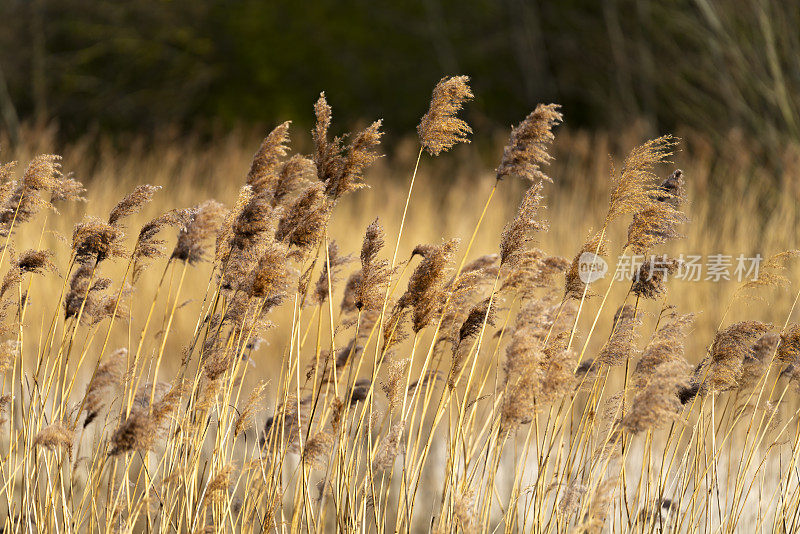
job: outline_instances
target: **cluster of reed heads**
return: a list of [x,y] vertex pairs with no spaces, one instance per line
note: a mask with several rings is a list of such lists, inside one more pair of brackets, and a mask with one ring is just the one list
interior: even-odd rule
[[[549,228],[542,215],[550,147],[562,116],[557,105],[540,105],[513,129],[496,170],[496,180],[465,247],[455,238],[399,251],[405,221],[413,215],[413,189],[420,164],[468,140],[473,130],[457,114],[473,96],[465,76],[442,78],[418,127],[420,147],[396,237],[388,242],[379,217],[366,228],[360,253],[344,254],[327,231],[339,199],[365,187],[364,173],[380,156],[381,120],[345,137],[331,135],[332,113],[323,93],[316,103],[312,155],[289,154],[289,121],[277,126],[258,148],[236,202],[229,208],[214,200],[164,213],[131,234],[126,223],[158,194],[156,186],[140,185],[104,216],[86,216],[63,241],[72,252],[64,266],[42,244],[60,204],[85,200],[83,184],[61,169],[59,156],[37,156],[16,180],[14,162],[0,168],[0,264],[9,263],[0,288],[2,370],[0,480],[4,531],[90,532],[435,531],[636,532],[733,531],[742,527],[792,532],[798,527],[800,424],[791,386],[800,380],[800,326],[787,322],[778,326],[752,321],[725,324],[725,313],[698,364],[690,365],[683,350],[694,316],[669,304],[668,284],[681,263],[658,250],[683,235],[686,176],[666,166],[678,140],[666,135],[632,149],[618,170],[613,168],[607,214],[572,260],[536,248],[535,239]],[[491,254],[473,255],[475,237],[498,187],[517,178],[531,184]],[[631,251],[647,257],[621,303],[610,301],[611,276],[589,284],[581,275],[581,257]],[[766,287],[789,285],[784,268],[797,251],[772,256],[756,280],[744,281],[726,307],[743,306]],[[200,304],[192,332],[179,332],[180,354],[167,349],[176,316],[184,312],[186,291]],[[276,308],[288,309],[292,319],[287,339],[270,337]],[[280,361],[279,371],[248,388],[260,358]],[[27,250],[15,239],[22,225],[40,225],[39,244]],[[183,288],[186,271],[210,264],[206,287]],[[60,293],[27,298],[45,275],[62,280]],[[608,229],[627,222],[627,241],[619,248],[609,242]],[[125,325],[134,305],[146,314],[143,326],[132,331]],[[128,347],[109,346],[113,331],[127,329]],[[31,305],[44,309],[41,326],[25,323]],[[125,264],[121,279],[102,275],[110,263]],[[614,314],[610,333],[596,328],[602,313]],[[152,288],[152,300],[134,298],[140,286]],[[592,338],[604,340],[598,353],[589,352]],[[600,305],[593,317],[585,314],[589,300]]]

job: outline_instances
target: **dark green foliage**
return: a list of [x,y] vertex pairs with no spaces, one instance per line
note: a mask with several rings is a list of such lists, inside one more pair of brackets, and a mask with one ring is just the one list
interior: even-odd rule
[[504,128],[519,120],[519,109],[533,109],[538,101],[564,104],[567,125],[613,128],[635,116],[643,116],[661,130],[687,125],[720,139],[737,127],[767,147],[786,137],[800,137],[797,104],[800,99],[800,11],[793,1],[724,0],[717,2],[630,0],[545,2],[541,0],[412,0],[392,3],[349,0],[302,2],[247,0],[8,0],[0,3],[0,67],[20,119],[55,119],[68,136],[94,124],[112,131],[159,131],[169,124],[200,132],[241,122],[274,123],[291,116],[299,127],[311,127],[313,118],[307,106],[323,89],[331,93],[339,124],[347,125],[365,117],[383,116],[389,134],[409,134],[426,108],[431,88],[443,75],[468,74],[477,99],[465,117],[476,127],[487,116]]

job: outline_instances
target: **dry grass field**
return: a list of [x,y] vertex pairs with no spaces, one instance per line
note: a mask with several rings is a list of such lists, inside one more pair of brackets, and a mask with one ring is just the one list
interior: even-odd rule
[[[25,131],[16,150],[0,152],[0,166],[2,213],[2,432],[0,439],[0,517],[5,531],[92,532],[432,531],[441,532],[793,532],[799,529],[800,329],[796,307],[800,277],[795,248],[800,194],[800,146],[781,147],[782,160],[768,164],[735,132],[719,149],[687,131],[660,138],[633,122],[627,131],[590,134],[569,129],[555,106],[539,106],[505,138],[470,130],[457,116],[472,94],[460,77],[441,81],[416,134],[384,154],[380,122],[346,136],[322,98],[317,103],[314,135],[281,124],[263,141],[241,131],[206,141],[170,137],[118,146],[90,135],[61,147],[62,160],[51,157],[56,136],[45,128]],[[662,261],[635,282],[611,279],[621,254],[677,258],[725,256],[729,280],[680,280],[678,261]],[[587,285],[580,275],[580,253],[599,254],[612,266],[606,277]],[[737,280],[737,258],[763,257],[757,277]]]

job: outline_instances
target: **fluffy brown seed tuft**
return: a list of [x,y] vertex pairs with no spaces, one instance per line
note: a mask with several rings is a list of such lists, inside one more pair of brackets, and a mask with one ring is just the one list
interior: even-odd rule
[[55,185],[55,180],[61,173],[61,156],[49,154],[43,154],[37,156],[30,162],[23,175],[22,184],[27,189],[36,191],[47,190],[51,189]]
[[30,249],[23,252],[13,259],[15,266],[23,273],[32,273],[41,274],[45,271],[55,271],[56,268],[52,261],[54,254],[48,250],[40,250]]
[[637,351],[636,343],[638,338],[636,328],[642,324],[641,318],[637,316],[637,309],[629,304],[625,304],[617,310],[615,314],[610,337],[601,350],[596,360],[599,363],[612,367],[620,365],[633,358]]
[[251,279],[247,291],[249,296],[261,299],[276,298],[281,301],[289,287],[289,279],[291,274],[286,257],[287,251],[281,243],[269,242],[257,264],[250,274]]
[[13,404],[13,396],[10,394],[3,394],[0,398],[0,426],[8,421],[9,413],[12,408]]
[[48,250],[39,250],[29,249],[16,256],[12,249],[11,256],[11,267],[4,277],[0,286],[0,299],[4,296],[12,286],[22,281],[23,275],[28,273],[35,274],[44,274],[45,271],[57,272],[55,265],[52,261],[53,253]]
[[389,409],[391,413],[401,404],[404,393],[406,375],[410,364],[410,360],[406,359],[397,359],[390,362],[387,376],[381,386],[389,402]]
[[377,151],[382,135],[380,129],[382,121],[378,120],[362,131],[358,133],[348,145],[346,154],[341,161],[338,172],[328,178],[325,187],[325,191],[329,197],[335,200],[347,193],[366,187],[362,180],[363,172],[380,157]]
[[681,170],[677,170],[650,194],[652,202],[642,210],[634,213],[632,221],[628,228],[628,237],[625,247],[629,247],[637,254],[644,255],[654,247],[675,239],[684,237],[678,230],[678,225],[688,222],[688,217],[679,210],[680,204],[685,198],[683,174]]
[[37,447],[43,447],[53,451],[60,449],[66,450],[71,458],[72,454],[74,434],[74,431],[60,422],[56,422],[49,425],[44,428],[37,433],[34,440],[33,445]]
[[641,298],[655,300],[666,293],[666,283],[669,277],[676,272],[680,265],[680,260],[663,256],[659,257],[651,256],[648,260],[644,261],[635,275],[631,288],[631,293]]
[[710,350],[710,356],[699,365],[694,372],[693,383],[699,384],[699,393],[710,393],[728,390],[740,386],[745,358],[749,355],[753,343],[772,328],[772,326],[758,321],[742,321],[734,324],[718,332]]
[[410,317],[410,310],[406,308],[402,308],[395,305],[392,309],[392,311],[383,328],[383,343],[381,352],[386,355],[392,348],[404,340],[408,337],[405,327]]
[[322,92],[315,106],[316,123],[312,134],[315,148],[313,160],[319,181],[324,185],[324,192],[334,202],[345,194],[365,187],[362,178],[365,169],[380,157],[377,151],[382,135],[380,129],[382,121],[378,120],[362,131],[356,134],[345,149],[342,138],[328,139],[328,131],[330,127],[332,114],[324,94]]
[[329,296],[329,291],[337,284],[342,267],[354,260],[352,255],[342,256],[339,251],[339,247],[335,241],[332,241],[328,244],[327,251],[321,272],[314,289],[314,301],[318,304],[323,304]]
[[689,365],[681,359],[673,359],[659,365],[652,371],[650,379],[642,389],[634,395],[628,413],[624,415],[622,422],[622,428],[629,432],[636,434],[648,429],[654,429],[672,420],[679,418],[683,406],[678,397],[678,392],[688,384]]
[[315,169],[313,161],[303,156],[296,154],[291,157],[282,165],[272,192],[272,202],[273,206],[282,205],[286,199],[298,189],[300,185],[304,183],[306,177],[313,175]]
[[755,292],[768,288],[784,288],[792,285],[786,274],[788,268],[787,263],[791,260],[800,257],[800,250],[789,250],[773,255],[766,260],[753,278],[740,285],[737,289],[735,295],[764,300]]
[[649,141],[633,149],[625,160],[622,169],[618,175],[612,170],[612,189],[610,202],[604,227],[608,227],[611,222],[624,215],[639,212],[653,206],[657,201],[651,193],[651,188],[656,179],[653,169],[658,163],[665,163],[678,142],[671,136],[667,135]]
[[504,149],[502,160],[496,171],[496,176],[498,180],[506,176],[516,175],[531,181],[553,181],[541,171],[541,166],[548,164],[553,159],[547,151],[554,138],[552,131],[555,126],[561,123],[563,116],[558,110],[560,106],[553,104],[538,104],[535,110],[531,113],[517,126],[512,129],[508,145]]
[[167,424],[169,419],[178,408],[179,402],[186,389],[186,383],[178,382],[174,384],[158,383],[155,391],[145,389],[137,394],[134,407],[125,419],[120,422],[110,439],[111,448],[109,452],[110,456],[121,454],[135,450],[145,452],[151,449]]
[[448,276],[449,266],[459,242],[457,238],[438,245],[428,245],[422,260],[410,277],[407,290],[398,301],[397,306],[401,308],[410,307],[412,311],[412,329],[416,334],[428,325],[441,305],[445,297],[445,282]]
[[466,320],[465,320],[460,329],[458,339],[459,344],[478,335],[485,324],[489,326],[494,326],[496,317],[495,312],[496,310],[491,298],[487,297],[471,308]]
[[403,442],[402,438],[404,431],[404,425],[402,421],[394,424],[380,442],[376,450],[373,462],[373,469],[378,471],[391,468],[397,456],[403,452]]
[[[20,182],[9,181],[4,183],[0,192],[0,198],[3,202],[0,211],[0,235],[6,238],[17,226],[29,221],[44,208],[52,208],[52,204],[43,199],[41,195],[46,191],[56,188],[61,178],[60,156],[47,154],[43,154],[35,157],[27,167]],[[9,175],[14,163],[3,166],[0,175]]]
[[124,198],[110,211],[108,219],[108,224],[112,226],[118,226],[121,220],[139,212],[145,205],[151,201],[154,194],[162,187],[145,184],[136,187],[133,192]]
[[635,367],[632,376],[633,382],[636,387],[643,387],[652,380],[655,370],[661,365],[675,360],[683,361],[685,348],[684,341],[688,332],[694,321],[694,314],[688,314],[680,315],[670,310],[661,316],[660,325],[649,341]]
[[321,431],[308,440],[303,450],[302,456],[304,464],[309,468],[321,468],[327,463],[327,459],[334,444],[334,439],[330,432],[326,431]]
[[592,295],[589,289],[581,277],[581,269],[587,265],[592,266],[596,260],[594,256],[602,256],[606,254],[606,240],[601,238],[602,234],[594,234],[589,238],[575,257],[565,275],[564,300],[573,299],[581,299],[585,294],[587,298]]
[[100,262],[110,257],[121,257],[125,255],[125,250],[122,245],[123,231],[118,227],[94,217],[86,217],[83,221],[75,225],[72,238],[72,249],[78,263],[86,264],[92,261]]
[[64,302],[65,319],[72,317],[76,317],[81,313],[81,320],[86,321],[90,314],[96,307],[101,298],[101,293],[109,287],[111,283],[111,279],[99,277],[95,268],[88,265],[80,265],[74,272],[70,281],[70,288],[65,297]]
[[21,356],[21,352],[22,346],[20,342],[14,339],[10,339],[0,344],[0,374],[4,373],[13,368],[15,363]]
[[458,334],[458,339],[453,348],[453,355],[448,380],[448,385],[452,388],[454,388],[463,368],[465,361],[471,351],[465,342],[477,337],[486,326],[494,326],[496,317],[496,301],[488,297],[479,302],[471,308],[460,328]]
[[753,345],[749,354],[746,355],[743,364],[742,375],[740,381],[740,388],[745,390],[756,387],[760,380],[768,370],[781,339],[780,335],[776,332],[767,332],[758,339]]
[[86,416],[84,423],[84,428],[92,423],[97,416],[110,402],[113,398],[115,388],[121,384],[125,367],[125,358],[128,350],[123,348],[116,351],[100,364],[86,389],[84,405]]
[[500,265],[514,264],[518,256],[525,248],[529,242],[531,233],[539,231],[546,231],[548,227],[547,223],[536,219],[538,212],[541,207],[541,197],[542,183],[538,181],[527,190],[513,220],[505,226],[501,236],[500,247]]
[[274,216],[274,210],[266,196],[255,194],[251,191],[246,200],[236,214],[231,227],[231,244],[234,250],[248,252],[254,249],[260,241],[273,226]]
[[70,172],[66,175],[57,176],[55,182],[51,188],[51,204],[55,202],[69,202],[86,201],[86,198],[82,196],[87,192],[82,183],[74,178]]
[[312,248],[321,240],[330,215],[331,207],[325,196],[322,188],[316,183],[306,188],[295,201],[286,211],[279,221],[275,236],[278,241],[284,241],[291,246],[295,246],[302,250],[308,250]]
[[776,356],[776,360],[785,364],[797,366],[800,365],[800,325],[792,324],[780,334],[780,341],[777,348]]
[[176,245],[170,257],[186,262],[192,265],[204,260],[206,254],[205,247],[208,241],[216,236],[228,212],[222,204],[214,200],[208,200],[190,210],[187,221],[184,226],[180,228]]
[[543,288],[552,288],[557,275],[563,275],[569,267],[571,262],[565,258],[557,256],[546,256],[542,251],[534,249],[522,252],[516,255],[511,268],[504,278],[500,291],[513,291],[523,299],[534,298],[537,290]]
[[456,117],[463,104],[474,97],[468,84],[469,76],[442,77],[433,90],[429,108],[417,128],[422,147],[430,154],[435,156],[444,151],[448,150],[457,143],[469,141],[467,136],[473,132],[466,122]]
[[378,260],[378,255],[384,245],[384,232],[379,222],[376,218],[367,228],[363,242],[360,256],[361,262],[361,276],[354,288],[354,305],[357,310],[375,310],[380,308],[383,302],[384,293],[390,274],[388,260]]
[[246,180],[256,194],[262,194],[273,189],[277,183],[281,159],[286,155],[288,149],[286,145],[289,141],[289,131],[290,121],[286,121],[274,128],[263,141],[253,158]]
[[165,240],[158,238],[158,234],[166,227],[175,227],[183,229],[192,217],[191,210],[179,209],[175,209],[164,213],[144,224],[140,230],[132,255],[134,260],[133,273],[133,279],[137,280],[143,271],[146,265],[146,261],[164,256],[164,248]]
[[201,507],[209,506],[215,503],[224,502],[229,488],[231,484],[231,476],[234,470],[232,464],[226,464],[220,468],[208,482]]

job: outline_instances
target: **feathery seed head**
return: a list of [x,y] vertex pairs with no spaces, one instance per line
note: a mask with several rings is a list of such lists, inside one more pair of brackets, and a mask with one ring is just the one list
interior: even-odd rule
[[666,162],[678,141],[671,136],[667,135],[649,141],[633,149],[626,158],[621,172],[617,175],[612,167],[612,189],[610,202],[604,227],[607,227],[614,220],[626,214],[639,212],[653,206],[658,201],[656,196],[651,194],[651,188],[657,178],[653,172],[655,165]]
[[634,384],[638,387],[643,387],[651,380],[656,369],[661,365],[675,360],[684,361],[684,341],[689,329],[694,321],[694,314],[688,314],[680,315],[671,310],[666,315],[662,317],[658,329],[649,341],[635,367],[632,376]]
[[641,325],[641,319],[637,315],[636,310],[633,305],[626,304],[619,308],[615,315],[611,333],[609,338],[597,358],[597,362],[611,367],[621,365],[633,357],[637,351],[636,344],[638,337],[636,328]]
[[321,239],[329,219],[331,207],[325,197],[323,189],[318,184],[312,184],[299,196],[280,219],[275,236],[278,241],[284,241],[291,246],[295,246],[302,250],[308,250],[314,247]]
[[183,229],[191,218],[192,216],[191,210],[181,209],[175,209],[164,213],[144,224],[140,230],[133,252],[134,265],[133,270],[133,281],[137,280],[143,271],[146,265],[146,260],[162,257],[164,254],[164,245],[166,241],[157,237],[160,231],[166,227],[177,227]]
[[13,404],[13,396],[10,394],[3,394],[0,398],[0,426],[8,421],[8,416]]
[[51,203],[64,201],[69,202],[86,201],[86,198],[82,196],[87,192],[82,183],[74,178],[70,172],[66,175],[58,175],[55,180],[51,188]]
[[191,265],[202,261],[205,256],[205,245],[212,238],[216,236],[228,212],[222,204],[214,200],[208,200],[190,210],[188,214],[188,221],[180,228],[176,245],[171,255],[172,258],[187,262]]
[[251,273],[251,281],[248,290],[249,296],[262,299],[270,297],[283,296],[288,289],[291,272],[287,263],[285,247],[281,243],[271,242],[266,245],[264,253]]
[[253,158],[246,182],[258,196],[272,191],[278,181],[279,165],[281,160],[286,154],[288,149],[286,145],[289,141],[289,129],[290,121],[286,121],[274,128],[263,141]]
[[522,252],[530,240],[530,234],[539,231],[546,231],[548,227],[547,223],[536,219],[543,198],[540,193],[542,189],[542,182],[537,182],[527,190],[513,220],[506,225],[502,233],[500,245],[500,266],[515,262],[515,258]]
[[303,450],[302,456],[304,464],[311,469],[324,467],[334,443],[334,439],[329,431],[321,431],[308,440]]
[[108,219],[108,224],[116,227],[121,220],[139,212],[144,206],[152,200],[154,194],[162,187],[145,184],[136,187],[129,195],[124,198],[110,211]]
[[563,275],[570,266],[570,260],[557,256],[545,256],[540,250],[530,250],[516,255],[511,268],[504,280],[500,292],[509,290],[514,291],[524,299],[532,298],[538,288],[552,288],[557,275]]
[[517,175],[531,181],[553,181],[541,171],[541,166],[548,164],[553,159],[547,151],[554,138],[552,131],[555,126],[561,123],[563,116],[558,110],[560,106],[553,104],[538,104],[535,110],[528,115],[520,124],[512,129],[508,145],[504,149],[502,160],[496,171],[496,176],[499,180],[506,176]]
[[264,394],[267,387],[267,382],[260,382],[250,393],[244,406],[236,417],[236,421],[233,426],[233,438],[250,429],[253,425],[253,417],[264,399]]
[[750,354],[753,343],[772,328],[772,326],[758,321],[743,321],[734,324],[718,332],[710,350],[710,357],[699,365],[694,374],[694,382],[700,385],[699,392],[704,393],[724,391],[740,386],[745,358]]
[[416,334],[428,325],[443,302],[445,289],[445,282],[451,260],[459,241],[458,239],[453,239],[440,245],[428,245],[422,260],[410,277],[407,290],[398,301],[398,306],[402,308],[407,307],[412,308],[412,328]]
[[22,344],[18,341],[14,339],[10,339],[0,344],[0,374],[4,373],[13,368],[16,361],[17,363],[22,354]]
[[606,240],[601,238],[602,234],[594,234],[589,238],[575,257],[565,275],[564,300],[573,299],[580,300],[585,294],[587,298],[593,294],[581,278],[581,264],[586,258],[585,254],[594,258],[594,255],[601,256],[606,255]]
[[[229,488],[231,484],[231,476],[234,470],[232,464],[227,464],[220,468],[208,482],[201,507],[211,506],[214,503],[224,502]],[[211,528],[212,532],[217,529]]]
[[376,451],[373,462],[373,469],[380,471],[391,468],[394,463],[396,457],[403,452],[404,444],[402,438],[404,431],[404,423],[400,421],[391,426],[386,435],[382,438]]
[[653,429],[679,417],[683,407],[677,393],[688,384],[689,365],[681,359],[674,359],[658,365],[653,371],[651,378],[647,383],[633,398],[628,413],[623,416],[622,428],[629,432],[636,434],[648,429]]
[[631,292],[635,295],[641,298],[654,300],[666,293],[666,284],[668,277],[676,272],[680,265],[680,260],[663,256],[660,257],[652,256],[641,264],[637,272],[632,283]]
[[337,173],[329,177],[325,185],[325,191],[329,197],[335,200],[345,194],[362,188],[366,186],[361,180],[365,170],[380,157],[377,151],[383,133],[379,130],[383,121],[379,120],[373,123],[363,131],[359,132],[347,146],[347,153],[343,156]]
[[55,451],[59,449],[66,449],[71,459],[73,446],[74,431],[60,422],[54,422],[41,430],[36,434],[33,445],[37,447],[41,446],[50,450]]
[[435,156],[461,142],[470,142],[467,136],[473,132],[466,122],[456,117],[456,115],[466,101],[471,100],[474,96],[468,84],[469,76],[442,77],[433,90],[429,108],[417,128],[422,147],[430,154]]
[[354,260],[352,255],[342,256],[339,252],[339,247],[335,241],[331,241],[328,245],[327,254],[319,277],[314,290],[314,299],[317,304],[323,304],[328,298],[330,289],[334,287],[338,281],[341,269],[345,265]]
[[75,225],[72,238],[72,249],[78,263],[84,264],[94,261],[100,262],[110,257],[121,257],[126,254],[121,242],[124,235],[119,227],[105,222],[95,217],[86,217],[83,221]]
[[266,196],[254,194],[250,194],[247,200],[237,213],[231,227],[231,244],[234,249],[248,251],[254,248],[272,227],[274,216],[274,210]]
[[134,408],[126,418],[121,422],[112,435],[110,440],[111,448],[109,452],[109,456],[113,456],[135,450],[146,452],[151,449],[156,439],[157,428],[154,419],[147,410],[139,408]]
[[488,326],[494,326],[496,317],[496,302],[491,302],[492,298],[488,297],[472,307],[466,319],[460,328],[458,340],[459,344],[478,335],[485,324]]
[[740,381],[740,389],[755,387],[764,374],[767,372],[772,361],[773,354],[776,354],[776,349],[781,341],[781,336],[776,332],[767,332],[759,338],[753,345],[749,354],[745,356],[743,364],[742,375]]
[[43,154],[37,156],[30,162],[23,175],[22,181],[22,185],[25,189],[35,191],[49,190],[53,188],[61,174],[61,156],[49,154]]
[[328,139],[328,132],[331,122],[331,109],[326,100],[323,92],[315,105],[316,124],[312,134],[315,149],[313,158],[318,178],[324,186],[324,192],[334,202],[343,195],[366,186],[361,180],[364,170],[379,157],[377,150],[382,134],[380,130],[382,121],[376,121],[355,136],[345,149],[342,138]]
[[97,416],[103,408],[105,408],[113,397],[113,390],[119,386],[122,382],[124,370],[124,358],[128,350],[123,348],[116,351],[98,366],[97,370],[87,386],[85,395],[84,408],[86,412],[86,417],[84,423],[84,427],[88,426]]
[[780,334],[780,341],[777,348],[776,359],[783,363],[791,365],[800,364],[800,325],[792,324]]
[[272,192],[272,206],[282,205],[287,198],[295,192],[302,183],[304,183],[306,177],[312,175],[315,169],[313,161],[303,156],[296,154],[291,157],[282,165]]
[[46,271],[56,272],[56,268],[52,260],[54,254],[48,250],[40,250],[28,249],[12,260],[16,267],[22,273],[32,273],[41,274]]
[[635,213],[632,221],[628,228],[628,238],[625,246],[630,247],[635,253],[644,255],[654,247],[675,239],[684,237],[677,229],[678,225],[688,222],[688,217],[678,209],[685,198],[683,172],[677,169],[663,182],[652,191],[650,195],[651,202],[643,209]]
[[384,232],[379,222],[376,218],[367,228],[363,242],[360,256],[361,262],[361,276],[354,288],[354,306],[359,310],[371,310],[380,308],[383,301],[383,294],[389,278],[389,262],[385,260],[379,260],[378,255],[384,244]]

